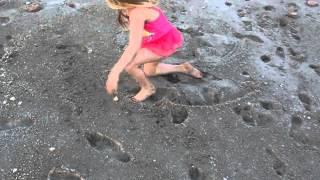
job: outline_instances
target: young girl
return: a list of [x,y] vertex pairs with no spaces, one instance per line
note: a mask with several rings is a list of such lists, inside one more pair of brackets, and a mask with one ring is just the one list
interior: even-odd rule
[[141,89],[132,99],[137,102],[143,101],[152,95],[156,92],[154,85],[149,81],[148,77],[153,76],[179,72],[187,74],[197,78],[202,78],[202,73],[187,62],[179,65],[174,65],[162,63],[161,60],[165,57],[172,55],[176,50],[182,46],[183,40],[182,34],[169,22],[162,11],[156,5],[159,0],[106,0],[109,7],[113,9],[117,9],[119,13],[118,20],[121,25],[129,30],[129,43],[121,57],[111,70],[106,81],[106,89],[109,94],[116,94],[120,73],[124,70],[137,81]]

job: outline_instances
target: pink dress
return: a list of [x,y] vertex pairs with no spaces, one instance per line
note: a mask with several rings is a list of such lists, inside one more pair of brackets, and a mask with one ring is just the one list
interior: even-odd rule
[[155,7],[151,8],[159,12],[159,14],[158,18],[153,21],[145,23],[144,28],[146,34],[143,38],[141,48],[145,48],[158,55],[164,57],[169,56],[176,52],[177,48],[178,48],[182,47],[183,41],[183,37],[181,32],[177,30],[177,28],[172,25],[168,20],[164,14],[159,8]]

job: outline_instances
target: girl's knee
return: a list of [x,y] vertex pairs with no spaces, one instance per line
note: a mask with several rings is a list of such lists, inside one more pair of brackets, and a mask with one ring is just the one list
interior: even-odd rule
[[158,63],[149,63],[144,65],[143,70],[146,76],[154,76],[156,75],[156,71]]
[[156,74],[154,70],[152,70],[144,69],[144,72],[146,76],[155,76]]
[[140,68],[136,65],[131,63],[132,64],[130,64],[125,67],[125,71],[129,74],[133,74],[135,71],[136,70]]
[[125,68],[125,71],[130,74],[132,72],[133,66],[129,65],[128,64]]

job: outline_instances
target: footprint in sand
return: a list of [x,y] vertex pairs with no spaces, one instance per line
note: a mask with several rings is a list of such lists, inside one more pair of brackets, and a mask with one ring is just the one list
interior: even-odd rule
[[271,5],[267,5],[262,8],[266,11],[273,11],[277,9],[273,6]]
[[232,6],[232,3],[228,1],[226,1],[225,4],[227,6]]
[[7,1],[6,3],[6,0],[0,0],[0,7],[6,5]]
[[236,114],[241,116],[242,119],[245,124],[249,126],[255,126],[255,120],[254,120],[251,108],[251,106],[247,105],[241,106],[239,105],[233,108],[233,109]]
[[0,25],[6,25],[10,20],[10,18],[8,17],[0,17]]
[[306,61],[306,57],[305,54],[295,49],[291,48],[288,49],[288,50],[290,54],[290,58],[293,60],[300,62],[304,62]]
[[276,55],[282,58],[285,58],[285,55],[284,48],[280,47],[277,47],[276,50]]
[[218,90],[211,88],[205,88],[207,87],[203,88],[201,93],[207,104],[210,105],[218,104],[222,102],[222,95]]
[[53,169],[49,171],[47,179],[50,180],[85,180],[81,175],[73,170],[58,168],[53,168]]
[[310,140],[300,129],[302,125],[304,120],[303,121],[302,115],[303,117],[302,113],[298,113],[300,114],[296,114],[292,115],[291,120],[291,125],[289,133],[289,136],[295,141],[302,144],[310,144]]
[[259,58],[265,63],[267,63],[271,61],[271,57],[268,55],[263,55]]
[[284,16],[279,18],[279,23],[280,27],[285,27],[289,24],[289,20],[287,16]]
[[76,4],[71,2],[66,2],[65,5],[71,8],[76,8]]
[[314,70],[317,74],[318,75],[320,76],[320,65],[310,64],[312,65],[309,65],[310,68]]
[[111,156],[112,157],[119,161],[124,162],[129,162],[131,159],[130,155],[128,153],[124,152],[121,143],[110,138],[100,133],[85,133],[85,136],[91,147],[92,147],[99,151],[108,151]]
[[306,110],[309,111],[311,110],[312,101],[308,94],[304,92],[299,92],[301,93],[298,93],[299,100],[302,102]]
[[296,40],[299,41],[301,40],[301,37],[296,33],[291,33],[291,37]]
[[15,118],[15,119],[4,117],[0,117],[0,131],[9,130],[9,129],[13,129],[21,127],[29,127],[33,125],[34,123],[34,119],[32,118]]
[[271,110],[275,107],[273,107],[273,103],[270,101],[260,101],[260,105],[265,109],[267,110]]
[[241,74],[241,75],[246,77],[250,77],[250,73],[246,71],[243,71]]
[[196,165],[191,165],[189,169],[189,170],[188,174],[189,173],[190,180],[205,180],[205,178],[203,174],[200,169],[195,166]]
[[260,43],[264,43],[264,41],[258,36],[250,34],[242,34],[237,32],[232,34],[234,35],[234,36],[239,39],[246,39],[250,40],[254,42]]
[[162,101],[160,100],[167,98],[165,99],[169,99],[171,102],[171,100],[175,100],[179,101],[181,99],[182,101],[185,97],[181,95],[177,89],[173,88],[163,88],[159,87],[154,95],[150,97],[150,100],[153,102]]
[[312,115],[314,119],[316,119],[320,124],[320,110],[313,112],[313,114]]
[[12,36],[10,35],[6,35],[5,37],[7,41],[10,41],[12,38]]
[[291,130],[295,130],[299,129],[302,125],[303,121],[301,117],[297,115],[292,115],[291,120]]
[[280,102],[279,102],[272,100],[266,99],[262,99],[260,100],[259,101],[259,102],[261,106],[263,109],[272,111],[273,110],[280,111],[278,110],[283,110],[283,107]]
[[290,27],[289,29],[289,33],[293,39],[296,39],[294,40],[300,41],[301,39],[301,37],[299,35],[298,29],[297,31],[294,27]]
[[182,144],[182,146],[189,150],[192,149],[197,148],[204,147],[208,145],[207,142],[207,137],[202,135],[200,132],[201,131],[199,128],[185,127],[180,137]]
[[256,123],[258,127],[269,127],[274,120],[273,116],[271,114],[263,113],[259,113],[257,114]]
[[5,54],[4,47],[1,43],[0,46],[0,58]]
[[85,136],[89,143],[91,147],[92,147],[100,151],[102,151],[106,149],[108,150],[117,151],[121,151],[122,149],[122,147],[120,143],[100,133],[86,133]]
[[274,118],[270,112],[266,113],[258,112],[255,110],[249,105],[239,105],[233,108],[233,109],[236,114],[240,116],[241,116],[242,120],[247,126],[253,127],[257,126],[256,127],[266,128],[270,126],[271,126],[274,121]]
[[270,156],[271,156],[273,167],[273,168],[277,175],[281,176],[282,177],[286,174],[287,168],[286,164],[279,158],[277,156],[273,151],[271,148],[266,148],[266,153]]
[[160,75],[163,77],[168,81],[171,83],[175,84],[180,82],[179,76],[176,74],[169,74],[167,75]]
[[186,108],[182,106],[173,106],[171,109],[170,114],[171,112],[172,122],[175,124],[180,124],[184,122],[188,117],[188,112]]

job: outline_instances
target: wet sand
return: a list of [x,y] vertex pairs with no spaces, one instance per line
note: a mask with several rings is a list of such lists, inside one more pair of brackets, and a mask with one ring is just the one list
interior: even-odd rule
[[[51,0],[42,1],[38,12],[26,12],[26,1],[0,1],[0,179],[78,179],[99,180],[103,179],[118,180],[128,179],[143,180],[242,180],[261,179],[315,180],[320,178],[320,151],[320,63],[318,53],[320,49],[320,7],[309,7],[299,0],[229,1],[191,0],[185,1],[164,0],[160,3],[170,20],[183,32],[185,41],[184,48],[165,61],[175,63],[189,61],[204,72],[205,77],[201,80],[179,74],[151,78],[157,88],[157,93],[145,102],[137,104],[131,102],[128,97],[137,92],[138,86],[126,73],[122,74],[119,87],[119,101],[115,102],[105,93],[104,86],[106,74],[121,54],[127,39],[126,33],[121,31],[114,18],[116,14],[106,7],[102,0],[79,0],[75,1]],[[289,9],[297,12],[297,16],[288,16]]]

